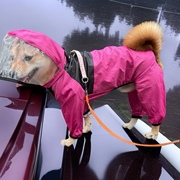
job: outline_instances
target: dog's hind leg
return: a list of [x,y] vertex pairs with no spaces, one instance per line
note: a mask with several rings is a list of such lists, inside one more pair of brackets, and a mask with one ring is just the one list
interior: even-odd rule
[[89,113],[88,115],[84,116],[84,120],[85,122],[83,130],[83,133],[87,133],[87,132],[91,131],[92,127],[92,123],[91,118]]
[[152,124],[152,128],[151,131],[146,134],[145,135],[146,138],[149,139],[157,139],[158,134],[159,132],[160,126],[153,126]]
[[139,118],[131,118],[130,122],[128,123],[126,123],[122,125],[124,129],[125,128],[126,128],[130,130],[131,129],[134,127],[138,119]]
[[125,93],[130,92],[134,90],[135,90],[135,84],[134,83],[130,83],[125,85],[124,85],[118,88],[120,91],[121,92]]

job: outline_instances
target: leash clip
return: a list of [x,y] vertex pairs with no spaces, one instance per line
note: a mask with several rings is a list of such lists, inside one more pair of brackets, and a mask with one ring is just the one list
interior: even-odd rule
[[87,84],[89,80],[89,78],[87,77],[82,77],[82,82],[85,84]]

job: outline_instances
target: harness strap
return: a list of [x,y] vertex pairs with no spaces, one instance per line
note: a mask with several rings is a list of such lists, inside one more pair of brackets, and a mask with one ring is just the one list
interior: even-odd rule
[[113,131],[104,124],[96,114],[92,108],[91,107],[89,101],[88,93],[87,88],[87,83],[89,79],[88,78],[86,74],[86,71],[85,71],[83,59],[79,51],[74,50],[72,51],[71,52],[71,53],[75,53],[77,55],[79,64],[80,66],[81,73],[82,75],[82,80],[84,84],[85,82],[85,88],[86,86],[85,92],[86,94],[85,99],[86,97],[86,102],[91,113],[97,121],[101,126],[102,127],[110,134],[116,138],[128,144],[133,145],[145,147],[159,147],[168,145],[178,143],[180,143],[180,139],[172,141],[159,144],[142,144],[133,142],[122,137],[113,132]]
[[76,50],[72,50],[71,52],[72,54],[76,54],[78,59],[79,64],[81,73],[82,75],[82,82],[86,84],[88,83],[89,79],[87,76],[85,69],[83,58],[80,52]]

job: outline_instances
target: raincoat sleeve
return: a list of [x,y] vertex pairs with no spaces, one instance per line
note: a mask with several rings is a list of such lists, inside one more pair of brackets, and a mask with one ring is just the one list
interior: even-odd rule
[[141,77],[137,78],[135,85],[137,90],[130,93],[129,94],[129,98],[132,111],[132,115],[136,115],[139,116],[143,114],[143,112],[146,112],[148,116],[148,121],[153,125],[157,125],[161,124],[165,116],[166,112],[166,96],[165,87],[163,79],[163,73],[161,68],[157,66],[153,66],[149,71],[147,75],[145,74]]
[[145,113],[143,109],[143,107],[140,101],[139,100],[138,95],[136,90],[132,91],[128,93],[128,98],[131,110],[132,118],[141,118]]
[[83,115],[85,108],[85,93],[83,89],[77,81],[70,77],[68,73],[64,72],[62,76],[56,81],[52,87],[53,92],[54,91],[56,99],[60,103],[62,110],[63,115],[67,125],[70,132],[70,136],[73,138],[77,138],[81,136],[82,135],[83,123]]

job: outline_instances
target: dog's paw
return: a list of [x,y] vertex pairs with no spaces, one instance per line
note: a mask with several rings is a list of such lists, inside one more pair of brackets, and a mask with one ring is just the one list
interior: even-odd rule
[[134,127],[134,125],[130,123],[126,123],[122,125],[122,127],[130,130]]
[[90,116],[86,116],[85,118],[84,116],[85,124],[85,125],[83,129],[83,133],[86,133],[91,131],[92,129],[92,124]]
[[138,119],[136,118],[131,118],[130,122],[128,123],[123,124],[122,127],[130,130],[134,127]]
[[145,138],[149,139],[153,139],[153,140],[157,139],[158,135],[158,133],[154,133],[151,131],[145,134]]
[[65,139],[61,141],[61,145],[69,147],[70,146],[74,143],[75,139],[70,137],[67,139]]
[[159,125],[157,126],[153,126],[152,124],[152,128],[151,131],[145,134],[145,137],[148,139],[155,139],[153,140],[157,139],[159,132],[160,126]]

